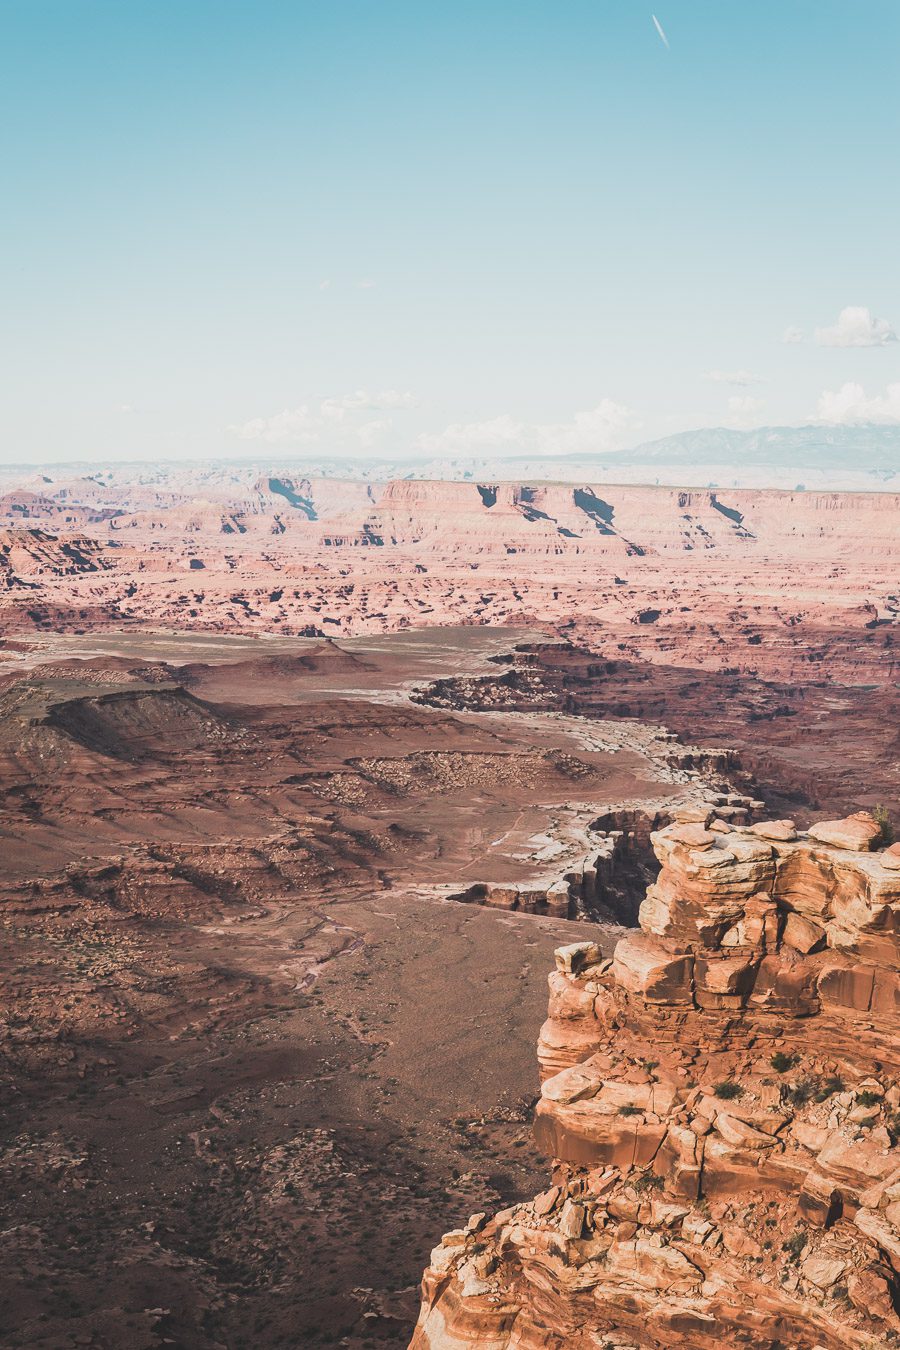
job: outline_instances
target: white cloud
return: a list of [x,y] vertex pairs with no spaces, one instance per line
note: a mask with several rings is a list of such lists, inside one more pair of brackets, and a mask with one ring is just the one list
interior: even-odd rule
[[368,410],[377,411],[415,408],[419,405],[416,398],[410,391],[386,390],[374,392],[358,390],[349,394],[328,398],[323,401],[322,408],[337,408],[348,410]]
[[873,315],[866,306],[849,306],[842,309],[836,323],[829,327],[815,329],[814,340],[818,346],[839,347],[862,347],[883,346],[897,341],[897,335],[890,323]]
[[757,422],[759,413],[763,405],[759,399],[748,395],[739,395],[728,398],[728,411],[729,421],[739,426],[749,426]]
[[544,455],[560,455],[587,452],[601,452],[617,449],[640,425],[634,413],[628,408],[609,399],[604,399],[595,408],[576,413],[570,422],[555,424],[527,424],[505,414],[480,422],[451,425],[438,435],[426,434],[419,438],[418,448],[430,454],[462,454],[501,449]]
[[373,419],[361,425],[356,431],[357,438],[362,448],[369,448],[376,444],[386,432],[392,428],[393,421],[390,417],[381,419]]
[[802,343],[805,339],[805,332],[801,328],[794,326],[788,326],[784,331],[782,338],[783,343],[791,345]]
[[419,438],[419,448],[430,453],[472,452],[483,449],[492,449],[504,447],[515,448],[522,445],[528,428],[508,415],[504,414],[484,421],[464,424],[452,424],[439,434],[425,434]]
[[762,377],[744,369],[730,372],[717,370],[705,372],[703,378],[709,382],[725,384],[737,387],[743,387],[763,383]]
[[317,437],[322,427],[322,420],[307,404],[291,410],[287,409],[270,417],[252,419],[240,425],[230,425],[228,430],[240,439],[249,441],[262,440],[271,443],[307,443]]
[[859,382],[845,382],[838,391],[824,391],[819,400],[817,411],[819,421],[835,424],[852,424],[868,422],[887,423],[900,423],[900,381],[888,385],[884,393],[869,397]]
[[412,393],[392,390],[371,393],[363,389],[350,394],[325,398],[316,404],[308,402],[268,417],[258,417],[241,424],[229,426],[228,431],[239,439],[247,441],[262,441],[270,444],[321,445],[325,448],[351,448],[368,447],[392,424],[390,419],[373,419],[360,423],[358,414],[365,412],[408,409],[418,406]]
[[368,279],[361,279],[358,284],[358,289],[371,289],[375,288],[377,284],[374,280]]

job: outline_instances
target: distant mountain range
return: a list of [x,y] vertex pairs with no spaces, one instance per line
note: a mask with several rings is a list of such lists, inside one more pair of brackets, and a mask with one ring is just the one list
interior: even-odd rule
[[722,463],[772,467],[792,470],[805,468],[860,471],[892,475],[900,472],[900,425],[867,424],[856,426],[759,427],[748,431],[718,427],[693,430],[646,443],[602,457],[605,463],[660,464]]
[[366,476],[381,479],[388,477],[575,481],[645,483],[678,486],[806,488],[824,490],[900,491],[900,426],[866,425],[839,427],[763,427],[747,430],[716,427],[691,430],[611,453],[582,453],[557,456],[493,456],[480,458],[407,461],[365,466]]
[[900,491],[900,425],[867,424],[852,426],[781,426],[739,430],[721,427],[698,428],[615,452],[556,455],[497,455],[431,458],[412,456],[353,458],[317,453],[264,453],[240,458],[100,464],[95,463],[0,466],[0,486],[42,491],[46,484],[80,476],[91,476],[99,486],[135,482],[173,488],[186,476],[194,482],[236,482],[267,473],[381,483],[394,479],[433,479],[491,483],[495,481],[646,484],[715,488],[762,487],[832,491]]

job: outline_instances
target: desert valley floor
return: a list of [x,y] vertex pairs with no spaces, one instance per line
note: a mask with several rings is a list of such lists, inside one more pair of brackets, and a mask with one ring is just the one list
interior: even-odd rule
[[19,1344],[57,1345],[83,1327],[137,1346],[171,1330],[176,1343],[292,1344],[351,1335],[402,1344],[415,1318],[418,1277],[436,1232],[483,1203],[532,1192],[541,1169],[528,1129],[536,1078],[532,1049],[554,945],[597,926],[460,904],[446,897],[479,880],[523,882],[583,861],[588,823],[615,801],[664,803],[693,789],[669,740],[626,723],[595,727],[560,714],[457,714],[413,703],[408,693],[438,675],[483,676],[527,634],[466,628],[326,645],[314,640],[265,643],[190,637],[50,641],[6,665],[4,850],[7,863],[5,978],[19,997],[5,1040],[13,1144],[4,1164],[15,1184],[15,1247],[19,1286],[3,1316]]

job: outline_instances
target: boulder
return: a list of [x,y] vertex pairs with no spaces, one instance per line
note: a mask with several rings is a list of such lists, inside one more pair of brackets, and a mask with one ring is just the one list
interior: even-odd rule
[[601,1030],[597,1023],[586,1019],[550,1019],[545,1021],[541,1029],[538,1044],[538,1057],[543,1078],[549,1078],[563,1070],[589,1058],[597,1051],[601,1036]]
[[585,1211],[583,1206],[572,1201],[572,1199],[567,1199],[562,1208],[559,1219],[559,1231],[563,1236],[572,1240],[581,1238],[584,1229]]
[[644,934],[623,939],[618,943],[613,956],[613,975],[618,985],[623,989],[640,996],[648,1002],[672,1004],[689,1004],[692,1000],[693,959],[687,955],[680,954],[672,955]]
[[603,1085],[603,1077],[600,1071],[581,1064],[564,1070],[545,1080],[541,1088],[541,1095],[547,1099],[563,1104],[594,1097]]
[[704,827],[710,826],[712,811],[708,805],[702,804],[676,806],[672,811],[672,816],[675,823],[679,825],[690,824],[698,824]]
[[841,1192],[832,1178],[818,1171],[813,1167],[803,1179],[798,1198],[798,1212],[808,1221],[820,1227],[827,1228],[839,1218],[843,1208]]
[[717,1132],[727,1143],[736,1148],[758,1150],[772,1147],[775,1142],[773,1135],[757,1130],[745,1122],[720,1110],[715,1119],[714,1126]]
[[657,1246],[639,1239],[625,1242],[614,1242],[607,1253],[607,1265],[610,1273],[652,1291],[687,1294],[696,1291],[703,1279],[702,1271],[673,1246]]
[[822,843],[838,848],[856,851],[869,851],[877,847],[882,835],[881,826],[869,812],[859,812],[840,820],[830,820],[818,823],[810,827],[808,832],[810,837]]
[[603,953],[598,944],[591,942],[581,942],[570,944],[557,948],[554,953],[557,970],[569,974],[579,974],[585,967],[597,964],[603,959]]
[[847,1261],[822,1253],[817,1253],[807,1257],[801,1264],[801,1271],[804,1278],[821,1290],[825,1291],[836,1285],[843,1275],[847,1268]]
[[804,955],[816,950],[825,945],[826,936],[824,928],[799,914],[795,913],[788,913],[782,933],[782,940]]
[[560,1186],[554,1186],[538,1195],[533,1202],[533,1208],[536,1216],[542,1217],[550,1213],[555,1207],[560,1195]]
[[831,1179],[841,1190],[857,1197],[868,1187],[889,1175],[896,1167],[897,1157],[895,1152],[878,1141],[872,1135],[854,1140],[849,1139],[839,1131],[835,1131],[819,1154],[816,1163],[817,1170],[823,1175]]
[[681,844],[691,849],[706,850],[716,845],[718,841],[716,833],[707,829],[704,823],[680,823],[668,828],[668,836],[674,843]]
[[886,1275],[877,1269],[864,1269],[849,1274],[847,1281],[847,1292],[852,1305],[865,1314],[872,1315],[883,1321],[890,1322],[894,1315],[893,1301],[891,1295],[891,1287]]
[[695,959],[694,973],[695,977],[694,996],[697,1006],[704,1009],[742,1008],[752,990],[760,959],[753,955],[727,955],[725,948],[723,954]]
[[864,1234],[875,1242],[884,1253],[895,1273],[900,1273],[900,1232],[882,1216],[868,1209],[860,1209],[854,1217],[855,1224]]
[[780,842],[788,842],[798,839],[797,831],[794,821],[787,819],[758,822],[748,827],[749,832],[765,840]]

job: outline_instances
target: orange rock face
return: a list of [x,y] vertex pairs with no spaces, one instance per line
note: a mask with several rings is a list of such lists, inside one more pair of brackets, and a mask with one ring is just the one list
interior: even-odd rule
[[662,869],[641,907],[640,930],[620,940],[610,961],[592,943],[559,949],[538,1051],[544,1080],[535,1118],[536,1138],[553,1161],[553,1187],[543,1195],[447,1235],[432,1254],[412,1350],[542,1347],[747,1347],[831,1350],[893,1345],[900,1334],[895,1308],[900,1292],[900,1049],[896,1012],[900,999],[900,875],[873,819],[863,813],[800,833],[790,821],[724,830],[675,823],[652,837]]

